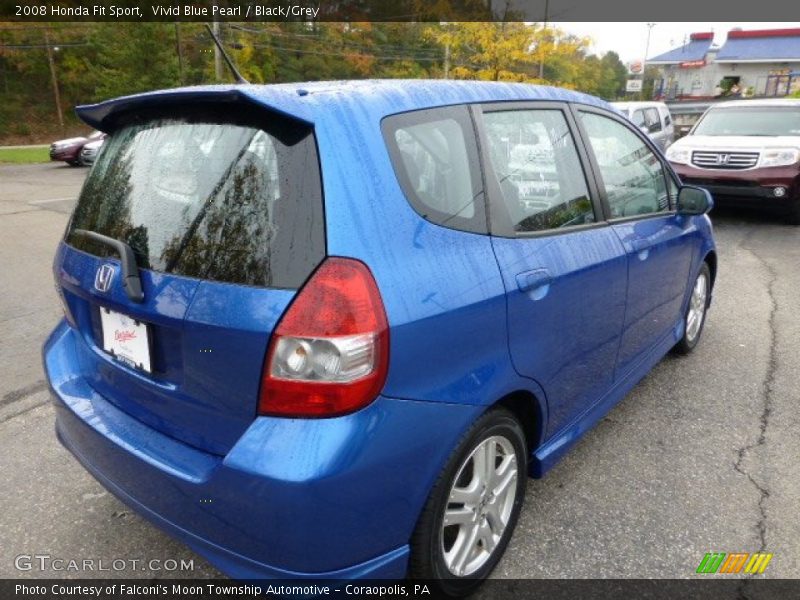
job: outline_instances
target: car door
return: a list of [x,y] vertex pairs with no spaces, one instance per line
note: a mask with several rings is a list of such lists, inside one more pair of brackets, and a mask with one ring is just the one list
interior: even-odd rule
[[613,386],[613,372],[624,316],[627,269],[624,247],[613,230],[604,222],[593,183],[586,175],[586,155],[574,136],[574,120],[566,104],[565,103],[496,104],[475,108],[490,206],[491,240],[507,293],[508,343],[513,364],[518,373],[533,379],[546,391],[549,414],[547,431],[550,436],[572,421]]
[[624,120],[607,111],[585,107],[574,109],[598,179],[597,185],[612,228],[624,245],[628,259],[628,288],[625,319],[616,371],[617,378],[624,376],[651,350],[673,333],[680,322],[692,255],[694,229],[689,219],[677,214],[675,207],[676,183],[649,141]]

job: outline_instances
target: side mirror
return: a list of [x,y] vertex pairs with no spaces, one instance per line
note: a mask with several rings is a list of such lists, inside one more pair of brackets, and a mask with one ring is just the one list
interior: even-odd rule
[[714,204],[711,194],[708,190],[695,186],[687,185],[680,188],[677,201],[677,210],[679,214],[690,215],[699,215],[707,213],[713,208]]
[[639,130],[643,133],[647,135],[650,133],[650,128],[646,125],[640,125],[639,128]]

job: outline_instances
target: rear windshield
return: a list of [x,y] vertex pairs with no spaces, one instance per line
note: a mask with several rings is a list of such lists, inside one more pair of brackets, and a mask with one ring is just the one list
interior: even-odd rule
[[694,135],[721,136],[795,136],[800,135],[800,107],[761,106],[761,107],[721,108],[709,110],[695,128]]
[[324,228],[320,174],[313,131],[307,126],[265,112],[244,121],[227,121],[205,109],[189,116],[160,116],[123,123],[106,141],[83,187],[68,233],[67,242],[80,250],[102,256],[112,255],[113,250],[72,233],[76,229],[90,230],[125,242],[133,248],[140,268],[204,279],[265,287],[298,288],[324,256]]

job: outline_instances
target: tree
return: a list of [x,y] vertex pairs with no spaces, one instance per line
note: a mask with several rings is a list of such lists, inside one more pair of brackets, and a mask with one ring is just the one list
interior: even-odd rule
[[94,82],[96,96],[106,98],[164,88],[173,87],[179,84],[178,71],[178,62],[175,46],[175,31],[173,23],[126,23],[101,23],[92,31],[91,42],[96,51],[96,61],[92,66],[90,73]]
[[536,57],[531,51],[536,42],[535,28],[524,23],[516,22],[502,22],[496,23],[474,22],[431,26],[428,31],[428,36],[444,49],[448,49],[453,66],[452,77],[459,79],[474,79],[500,81],[524,81],[533,79],[519,68],[525,65],[531,65],[536,61]]

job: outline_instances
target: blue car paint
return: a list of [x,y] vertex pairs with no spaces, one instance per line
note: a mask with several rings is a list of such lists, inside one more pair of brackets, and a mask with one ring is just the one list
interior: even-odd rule
[[[91,286],[100,262],[119,263],[90,256],[61,244],[53,267],[80,329],[60,324],[44,346],[45,368],[57,403],[59,437],[94,476],[119,497],[234,577],[400,577],[405,572],[409,538],[426,496],[459,438],[488,405],[511,393],[525,393],[537,417],[530,474],[541,477],[570,446],[638,382],[681,336],[689,285],[704,257],[715,250],[707,216],[685,217],[680,225],[640,221],[557,236],[518,241],[456,231],[425,221],[410,207],[397,181],[380,127],[383,117],[407,111],[456,104],[524,100],[563,101],[613,110],[600,99],[564,90],[515,84],[389,81],[263,86],[215,86],[149,93],[77,109],[84,121],[102,130],[110,114],[130,108],[209,100],[254,103],[314,125],[325,197],[327,254],[359,258],[368,264],[379,286],[391,329],[390,370],[381,397],[355,414],[330,419],[302,420],[255,416],[255,399],[268,335],[293,297],[292,290],[263,290],[141,271],[153,324],[173,330],[168,343],[180,344],[185,352],[155,351],[167,361],[158,382],[116,364],[96,346],[97,326],[85,300],[123,312],[133,307],[120,289],[101,296]],[[632,307],[625,304],[632,238],[657,237],[679,226],[690,233],[682,237],[692,266],[685,268],[673,319],[657,334],[628,332],[627,327],[661,311],[642,293]],[[244,365],[199,353],[208,344],[240,356],[242,343],[257,359]],[[650,340],[648,347],[634,348],[625,370],[615,369],[617,349],[627,334],[630,340]],[[544,306],[552,319],[567,316],[566,327],[541,317],[526,348],[522,324]],[[203,389],[182,389],[183,374],[187,374]],[[588,281],[591,288],[583,298],[572,297]],[[605,277],[619,277],[611,288],[600,281]],[[548,282],[537,281],[546,267]],[[526,270],[523,287],[516,278]],[[580,248],[569,240],[580,235]],[[211,396],[220,402],[197,401]],[[519,260],[526,269],[511,268]]]
[[[620,240],[609,226],[560,235],[529,238],[493,238],[493,244],[508,293],[508,332],[512,361],[518,372],[539,382],[551,398],[559,398],[561,402],[551,401],[547,430],[552,435],[612,386],[619,339],[623,326],[627,277],[627,260]],[[520,289],[517,273],[546,270],[549,280],[544,291],[540,286],[525,290]]]

